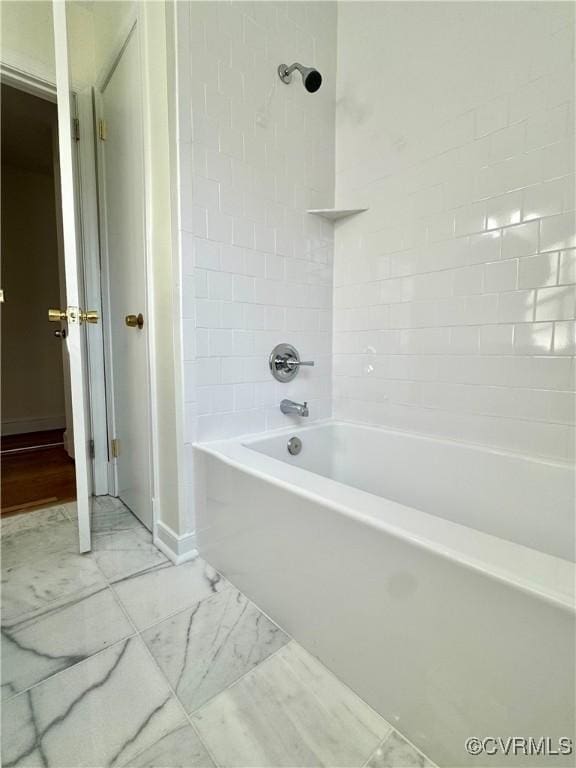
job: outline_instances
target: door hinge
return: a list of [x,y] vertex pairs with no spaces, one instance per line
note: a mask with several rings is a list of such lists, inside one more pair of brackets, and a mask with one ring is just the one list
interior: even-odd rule
[[120,443],[119,439],[115,438],[113,438],[111,442],[111,449],[112,457],[114,458],[118,458],[120,454]]
[[107,126],[107,122],[103,119],[98,119],[98,136],[101,141],[107,141],[107,135],[108,131]]
[[89,453],[91,459],[95,458],[95,444],[93,439],[92,438],[89,442]]
[[80,122],[78,118],[74,118],[72,122],[72,131],[73,137],[75,141],[79,141],[80,139]]

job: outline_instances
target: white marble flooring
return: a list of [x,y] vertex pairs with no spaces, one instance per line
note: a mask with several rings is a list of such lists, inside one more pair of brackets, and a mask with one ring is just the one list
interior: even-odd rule
[[2,520],[2,765],[65,768],[121,766],[169,768],[266,768],[306,766],[392,768],[433,765],[425,757],[201,558],[174,567],[152,544],[151,536],[118,500],[101,496],[93,505],[93,552],[78,555],[73,503]]

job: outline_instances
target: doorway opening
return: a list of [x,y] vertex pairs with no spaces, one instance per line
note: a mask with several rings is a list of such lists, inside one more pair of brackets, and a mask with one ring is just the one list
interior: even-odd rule
[[58,127],[56,103],[2,83],[1,90],[1,241],[2,253],[1,282],[3,293],[1,332],[2,373],[1,396],[2,473],[0,487],[2,515],[11,515],[75,500],[76,494],[69,369],[64,327],[55,330],[47,315],[48,308],[66,306],[65,283],[63,271],[62,226],[59,198]]
[[[15,156],[30,154],[53,193],[43,215],[50,209],[50,234],[34,224],[33,206],[27,193],[13,199],[7,184],[2,199],[2,218],[15,226],[3,228],[4,261],[1,285],[5,292],[2,367],[8,373],[3,381],[1,419],[3,477],[0,481],[2,512],[9,515],[73,500],[81,553],[90,551],[93,497],[111,494],[118,497],[150,531],[154,523],[155,446],[151,436],[155,427],[151,368],[154,352],[148,308],[153,284],[149,246],[152,236],[147,217],[151,193],[146,184],[146,132],[139,15],[125,9],[123,21],[97,52],[92,68],[78,67],[78,39],[70,38],[66,5],[53,5],[55,67],[58,85],[5,63],[0,64],[3,122],[2,165],[16,166]],[[39,418],[41,423],[20,424],[11,415],[10,390],[19,405],[27,388],[12,380],[21,372],[31,395],[53,403]],[[29,237],[22,249],[8,244],[19,217],[29,225],[19,227]],[[13,260],[25,272],[16,293],[10,271]],[[40,360],[29,363],[35,327],[39,335]]]

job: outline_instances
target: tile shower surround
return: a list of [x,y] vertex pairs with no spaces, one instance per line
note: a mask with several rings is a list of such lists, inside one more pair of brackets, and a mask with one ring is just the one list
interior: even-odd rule
[[[369,205],[371,210],[336,226],[334,308],[334,396],[336,417],[428,433],[561,460],[570,459],[573,450],[574,394],[576,232],[574,206],[574,6],[562,3],[529,4],[389,3],[371,4],[364,20],[352,2],[339,5],[337,145],[337,199],[348,205]],[[382,76],[394,66],[395,56],[403,56],[403,75]],[[384,36],[392,45],[380,47],[381,67],[369,66]],[[434,39],[442,30],[444,49],[434,48]],[[416,13],[423,29],[419,37],[414,26]],[[398,48],[413,30],[406,52]],[[453,67],[453,56],[458,56],[462,73]],[[429,74],[416,71],[426,61]]]
[[[276,407],[282,396],[311,400],[312,417],[330,415],[332,402],[337,417],[420,431],[563,460],[570,457],[574,417],[575,263],[573,123],[573,11],[569,4],[549,3],[530,10],[531,20],[517,4],[466,4],[412,4],[362,3],[341,3],[338,9],[338,44],[332,3],[298,3],[194,3],[186,31],[191,63],[179,93],[186,108],[182,123],[184,272],[183,276],[186,442],[260,431],[287,424]],[[452,71],[442,78],[449,84],[425,116],[408,112],[399,88],[410,79],[413,104],[430,104],[412,67],[452,56],[471,23],[481,47],[490,44],[496,62],[474,69],[475,90],[450,93]],[[265,363],[271,347],[286,338],[319,366],[302,374],[289,389],[272,382]],[[336,49],[338,54],[336,126],[336,201],[344,207],[370,206],[370,211],[333,225],[305,214],[305,208],[330,206],[333,196],[334,73]],[[290,88],[274,80],[279,59],[313,61],[325,75],[324,85],[314,97],[296,80]],[[380,55],[400,56],[393,39],[405,39],[411,27],[415,44],[401,59],[407,74],[396,90],[370,62]],[[432,52],[424,31],[418,38],[409,6],[431,27],[444,22],[445,52]],[[470,71],[475,41],[457,52]],[[333,231],[335,235],[335,270],[332,276]],[[187,491],[192,492],[192,470],[188,470]],[[514,47],[505,42],[514,33]]]
[[[332,206],[334,193],[334,113],[336,9],[335,3],[196,2],[183,10],[181,48],[190,50],[178,100],[187,106],[181,120],[181,180],[182,188],[184,392],[186,419],[186,442],[219,438],[281,426],[286,422],[277,405],[283,397],[310,401],[311,420],[331,415],[332,296],[333,227],[327,222],[306,214],[306,208]],[[304,359],[315,359],[314,371],[304,371],[289,386],[276,383],[268,371],[268,357],[274,346],[283,340],[295,344]],[[289,87],[280,82],[276,70],[281,61],[314,62],[326,79],[318,94],[307,93],[297,75]]]

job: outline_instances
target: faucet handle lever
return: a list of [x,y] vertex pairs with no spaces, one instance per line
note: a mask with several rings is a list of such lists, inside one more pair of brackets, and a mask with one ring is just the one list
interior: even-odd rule
[[291,358],[286,359],[286,364],[289,368],[293,369],[297,367],[302,366],[315,367],[315,361],[302,361]]
[[281,343],[275,347],[269,357],[269,368],[274,378],[278,381],[285,383],[293,380],[296,376],[301,366],[312,367],[315,365],[315,361],[301,361],[298,351],[292,345],[285,343]]

